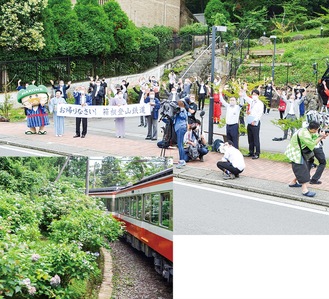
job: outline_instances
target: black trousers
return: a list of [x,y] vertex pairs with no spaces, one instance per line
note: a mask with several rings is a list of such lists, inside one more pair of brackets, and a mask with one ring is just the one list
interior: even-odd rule
[[206,96],[206,94],[199,94],[198,97],[198,108],[199,110],[203,109],[202,110],[204,109],[204,105]]
[[227,140],[231,140],[233,143],[234,147],[238,149],[239,147],[239,125],[237,124],[233,124],[231,125],[226,125],[226,128]]
[[242,171],[232,165],[232,163],[227,161],[218,161],[217,163],[217,167],[224,172],[226,171],[224,170],[227,170],[233,174],[235,175],[239,175]]
[[82,135],[86,135],[87,133],[87,118],[76,118],[76,135],[79,135],[80,137],[80,125],[82,121]]
[[249,146],[249,153],[259,155],[260,153],[260,135],[259,137],[260,131],[260,121],[259,121],[257,126],[253,126],[250,124],[248,124],[247,129],[248,140]]
[[318,181],[322,175],[323,172],[326,166],[326,158],[322,147],[318,147],[320,148],[314,148],[313,150],[315,157],[319,162],[319,164],[316,169],[316,171],[312,177],[311,180]]

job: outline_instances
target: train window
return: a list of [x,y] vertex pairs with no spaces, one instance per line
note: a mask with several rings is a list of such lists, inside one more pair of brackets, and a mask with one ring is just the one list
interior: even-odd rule
[[142,219],[142,198],[139,194],[137,197],[137,209],[138,207],[137,213],[137,217],[138,219]]
[[170,221],[170,212],[171,208],[170,203],[170,194],[169,192],[167,193],[161,193],[161,221],[160,223],[162,226],[169,227]]
[[115,199],[115,212],[119,212],[119,199]]
[[138,203],[136,197],[131,197],[131,206],[130,204],[131,210],[131,216],[136,217],[137,215],[137,205]]
[[144,220],[150,222],[151,214],[151,206],[152,202],[151,199],[151,195],[149,194],[145,194],[144,197]]
[[130,215],[130,209],[129,204],[130,198],[125,198],[125,201],[124,214],[129,215]]
[[119,201],[120,201],[119,204],[119,210],[121,214],[124,214],[124,198],[120,198]]
[[151,195],[152,199],[152,207],[151,222],[155,224],[158,224],[159,222],[159,209],[160,199],[160,195],[159,193],[155,193]]

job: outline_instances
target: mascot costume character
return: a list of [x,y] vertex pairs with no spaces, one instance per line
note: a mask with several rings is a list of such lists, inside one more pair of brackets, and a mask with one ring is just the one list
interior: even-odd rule
[[[43,135],[48,134],[44,129],[46,125],[49,125],[48,113],[45,107],[44,107],[48,100],[48,91],[45,85],[41,85],[37,86],[33,85],[29,85],[26,89],[21,89],[18,93],[17,98],[18,102],[22,104],[26,110],[27,124],[28,130],[24,133],[28,135],[36,134]],[[37,127],[39,129],[37,132]]]

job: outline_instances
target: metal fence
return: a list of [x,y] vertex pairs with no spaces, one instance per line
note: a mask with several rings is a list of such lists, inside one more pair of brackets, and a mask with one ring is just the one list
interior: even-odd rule
[[250,44],[249,43],[250,40],[249,37],[251,31],[248,29],[246,29],[241,31],[239,35],[237,40],[232,42],[232,45],[228,48],[227,55],[230,56],[230,72],[229,77],[232,78],[236,77],[237,71],[239,67],[243,62],[243,61],[249,53]]
[[17,82],[20,78],[22,83],[30,83],[35,79],[37,85],[41,84],[48,85],[50,80],[57,82],[60,80],[77,82],[88,80],[90,76],[109,77],[115,77],[135,73],[139,73],[153,67],[193,49],[201,44],[206,42],[206,37],[196,37],[189,35],[184,36],[174,36],[172,40],[166,43],[162,43],[155,47],[140,50],[140,51],[127,54],[115,54],[103,57],[90,55],[86,56],[73,57],[69,56],[61,57],[55,57],[47,59],[37,59],[6,61],[0,61],[0,92],[17,90]]

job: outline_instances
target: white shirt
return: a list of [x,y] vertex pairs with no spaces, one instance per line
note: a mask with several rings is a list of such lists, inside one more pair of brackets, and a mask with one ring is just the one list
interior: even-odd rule
[[225,153],[222,159],[224,161],[229,161],[234,167],[239,169],[240,171],[244,170],[245,166],[244,158],[241,152],[233,146],[227,146],[226,149]]
[[251,98],[247,96],[243,97],[250,106],[249,113],[250,118],[257,123],[259,122],[263,114],[264,109],[264,105],[263,102],[258,99],[254,100]]
[[238,105],[231,106],[230,104],[225,101],[221,93],[220,96],[220,100],[222,103],[226,108],[226,124],[230,125],[235,124],[236,124],[239,122],[239,118],[241,107]]

